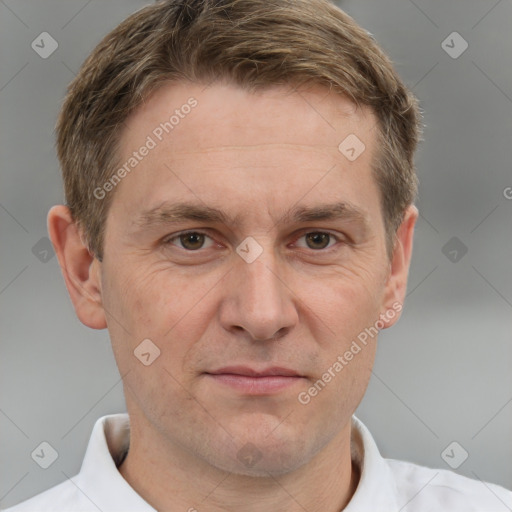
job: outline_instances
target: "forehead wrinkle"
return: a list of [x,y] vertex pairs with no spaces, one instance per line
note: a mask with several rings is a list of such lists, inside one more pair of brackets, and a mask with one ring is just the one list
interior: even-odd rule
[[337,150],[337,144],[329,145],[325,144],[319,145],[296,144],[288,143],[261,143],[263,144],[227,145],[203,146],[197,149],[191,150],[177,150],[173,151],[173,155],[186,154],[193,154],[211,152],[220,152],[230,150],[239,150],[256,151],[262,149],[291,149],[305,152],[312,151],[323,153],[327,149],[332,149]]

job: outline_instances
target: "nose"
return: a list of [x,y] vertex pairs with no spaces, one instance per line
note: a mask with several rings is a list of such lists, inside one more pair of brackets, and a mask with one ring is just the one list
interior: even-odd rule
[[260,341],[277,340],[286,334],[297,324],[298,318],[295,295],[287,282],[285,270],[282,262],[278,262],[272,250],[265,248],[260,256],[250,264],[237,256],[232,271],[228,273],[229,279],[225,284],[226,288],[226,293],[220,309],[220,321],[222,326],[230,332],[245,331],[252,340]]

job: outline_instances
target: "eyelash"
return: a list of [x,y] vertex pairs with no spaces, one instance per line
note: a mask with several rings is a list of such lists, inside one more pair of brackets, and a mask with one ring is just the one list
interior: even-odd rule
[[[308,234],[326,234],[335,239],[337,243],[329,247],[322,249],[313,249],[305,248],[313,252],[318,253],[322,253],[326,254],[331,252],[336,249],[336,245],[340,243],[348,244],[349,242],[347,240],[328,231],[315,230],[303,231],[300,236],[296,240],[296,241]],[[207,233],[203,231],[197,230],[190,230],[186,231],[180,232],[164,239],[162,242],[165,245],[173,245],[172,241],[178,239],[182,236],[189,234],[198,234],[203,235],[209,238],[213,241],[213,238]],[[190,250],[183,247],[175,246],[180,249],[189,253],[197,253],[201,252],[202,248],[195,250]]]

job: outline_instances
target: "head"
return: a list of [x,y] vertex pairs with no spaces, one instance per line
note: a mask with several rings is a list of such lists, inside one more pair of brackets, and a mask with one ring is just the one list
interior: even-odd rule
[[[49,229],[77,315],[89,328],[108,328],[124,384],[128,410],[141,438],[149,433],[222,469],[248,474],[282,473],[303,466],[345,429],[366,388],[371,373],[378,330],[391,326],[399,317],[405,293],[416,216],[414,154],[421,133],[418,104],[369,33],[327,0],[201,0],[156,2],[129,17],[94,49],[70,87],[57,124],[58,154],[62,166],[67,205],[50,210]],[[281,367],[298,375],[282,389],[251,394],[218,379],[215,373],[228,366],[243,366],[258,370]],[[264,455],[258,466],[244,466],[236,456],[250,442]]]

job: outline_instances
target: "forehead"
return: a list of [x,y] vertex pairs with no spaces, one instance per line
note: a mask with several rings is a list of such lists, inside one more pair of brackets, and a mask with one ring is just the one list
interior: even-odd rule
[[[121,165],[133,160],[136,164],[116,188],[115,201],[129,204],[131,213],[147,211],[162,203],[185,198],[206,202],[211,206],[228,210],[235,207],[246,211],[251,207],[276,211],[281,203],[286,210],[306,194],[310,200],[323,195],[327,204],[346,199],[353,203],[354,190],[358,189],[360,202],[375,202],[376,187],[370,172],[375,140],[376,119],[369,108],[358,108],[346,98],[323,87],[295,90],[289,87],[275,87],[255,92],[248,92],[229,84],[204,85],[184,83],[170,83],[161,87],[135,112],[127,119],[120,146]],[[340,197],[336,187],[343,189],[348,197]],[[240,211],[233,211],[230,217],[239,216]]]
[[[357,134],[367,147],[372,146],[376,121],[373,111],[365,105],[358,107],[348,98],[319,85],[311,86],[307,89],[288,86],[274,86],[250,92],[230,83],[217,83],[206,85],[179,82],[165,84],[156,91],[126,120],[122,147],[126,148],[149,134],[158,143],[174,144],[176,154],[191,150],[195,151],[234,146],[252,147],[257,152],[259,144],[271,144],[275,143],[322,147],[336,152],[340,143],[348,134]],[[280,133],[279,141],[274,135],[279,129]]]

